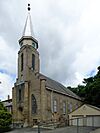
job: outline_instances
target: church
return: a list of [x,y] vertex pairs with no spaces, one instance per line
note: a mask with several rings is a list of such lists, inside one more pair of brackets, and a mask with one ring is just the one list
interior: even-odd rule
[[12,95],[13,115],[13,124],[17,125],[23,125],[24,127],[36,125],[39,121],[43,122],[50,121],[59,121],[61,117],[68,119],[68,114],[77,108],[82,105],[82,101],[80,97],[79,97],[64,86],[60,83],[40,73],[40,63],[38,47],[38,42],[36,38],[34,37],[32,29],[32,24],[30,12],[30,6],[28,3],[28,13],[25,24],[24,28],[23,33],[19,41],[20,49],[18,53],[18,73],[16,81],[13,88],[12,89]]

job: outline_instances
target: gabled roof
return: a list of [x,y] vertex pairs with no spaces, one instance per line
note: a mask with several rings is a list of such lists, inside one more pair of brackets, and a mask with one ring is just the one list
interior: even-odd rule
[[100,108],[97,107],[89,104],[84,104],[78,108],[70,113],[69,115],[100,115]]
[[86,104],[86,105],[99,111],[100,111],[100,108],[97,107],[89,104]]
[[60,93],[61,93],[70,97],[72,97],[76,99],[81,100],[81,98],[67,88],[60,83],[42,74],[39,74],[40,78],[45,79],[46,79],[46,88],[57,92]]

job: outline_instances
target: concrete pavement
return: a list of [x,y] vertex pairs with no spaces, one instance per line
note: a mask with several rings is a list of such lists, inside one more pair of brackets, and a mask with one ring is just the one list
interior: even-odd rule
[[[72,126],[70,127],[58,128],[51,130],[46,130],[42,129],[41,128],[40,133],[77,133],[77,131],[78,129],[78,133],[90,133],[91,130],[92,132],[92,128],[90,127],[80,127],[77,129],[77,127]],[[27,128],[23,128],[21,129],[16,129],[12,131],[8,132],[9,133],[38,133],[38,130],[37,129]],[[100,132],[96,132],[96,133],[100,133]]]
[[100,133],[100,128],[99,128],[95,130],[90,132],[91,133]]

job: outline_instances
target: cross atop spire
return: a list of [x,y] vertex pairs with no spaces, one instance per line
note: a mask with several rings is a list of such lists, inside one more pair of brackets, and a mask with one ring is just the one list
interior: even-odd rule
[[29,10],[27,17],[24,28],[23,35],[24,36],[32,36],[33,38],[33,33],[32,24],[30,12],[31,8],[30,9],[30,4],[28,4],[28,12]]
[[28,11],[30,11],[31,10],[30,5],[29,3],[28,5]]

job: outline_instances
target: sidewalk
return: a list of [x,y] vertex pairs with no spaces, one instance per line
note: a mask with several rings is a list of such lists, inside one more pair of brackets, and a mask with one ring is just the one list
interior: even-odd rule
[[[75,126],[69,126],[71,127],[67,127],[57,128],[52,130],[48,130],[40,129],[40,133],[77,133],[77,127]],[[22,128],[20,129],[16,129],[9,132],[5,132],[8,133],[37,133],[38,131],[38,129],[28,128]],[[92,128],[90,127],[79,127],[78,129],[78,133],[92,133],[89,131],[92,131]],[[96,133],[100,133],[100,132],[96,132]]]
[[100,133],[100,128],[99,128],[95,130],[90,132],[91,133]]

